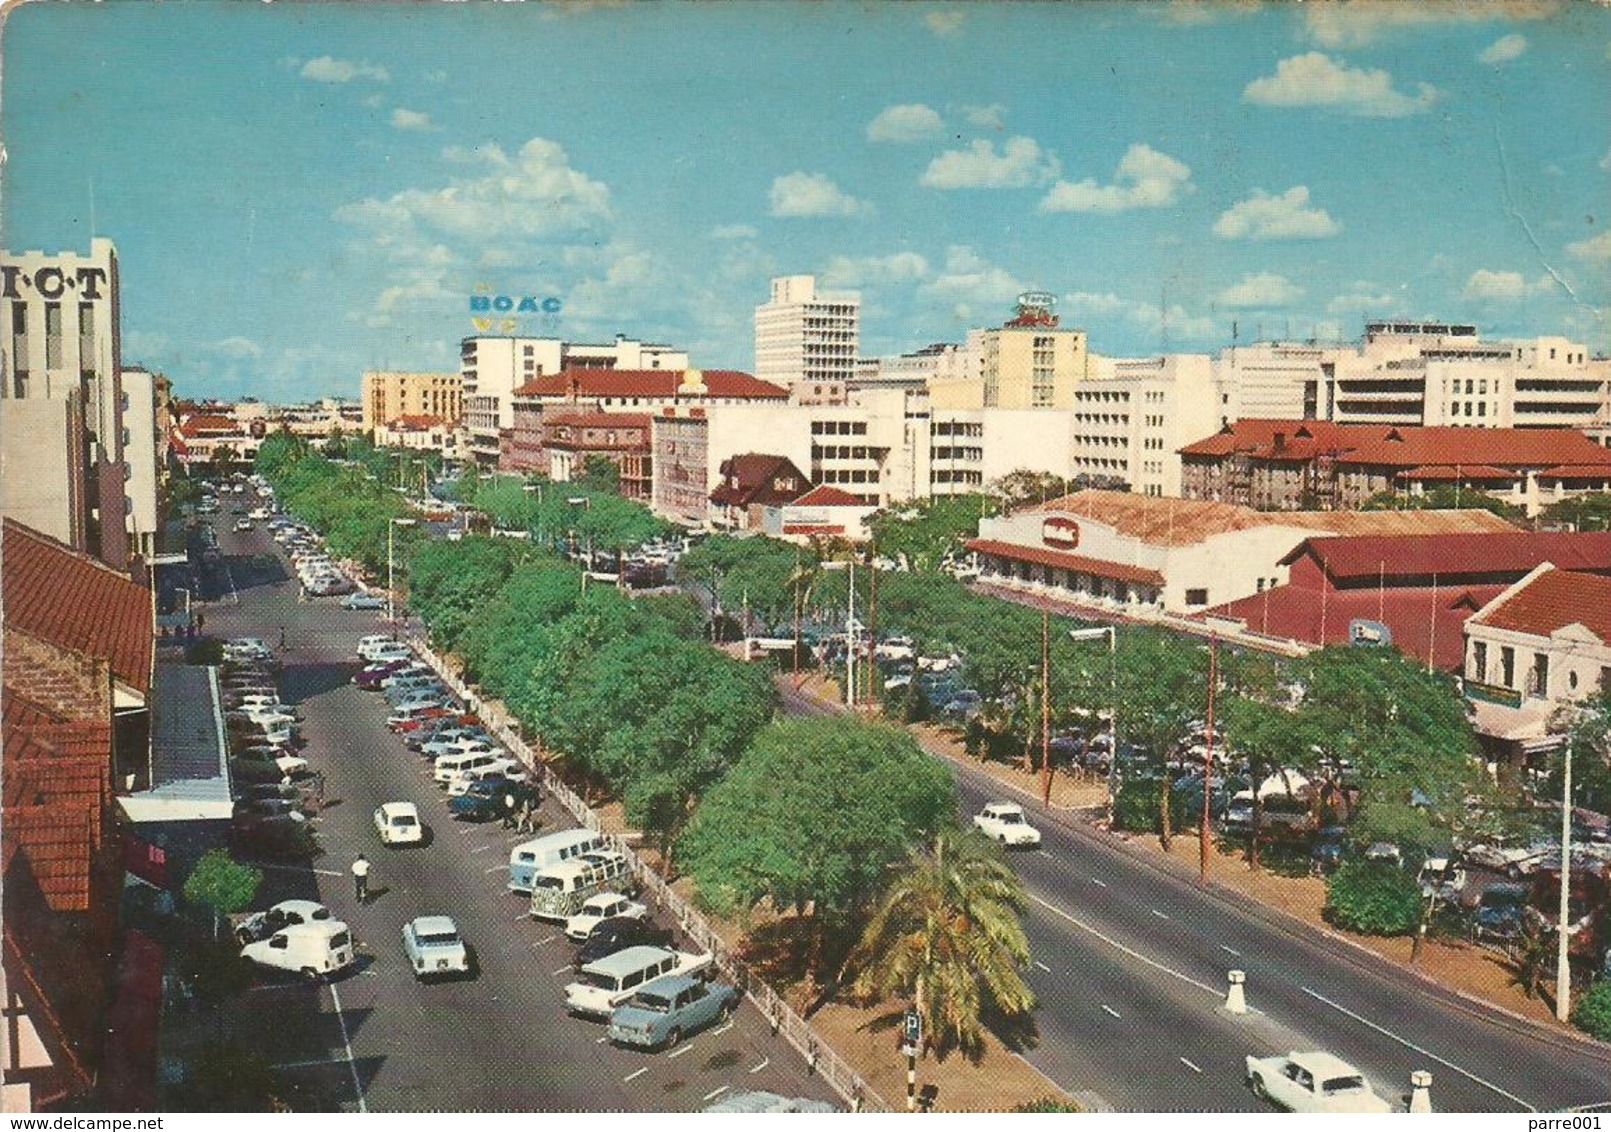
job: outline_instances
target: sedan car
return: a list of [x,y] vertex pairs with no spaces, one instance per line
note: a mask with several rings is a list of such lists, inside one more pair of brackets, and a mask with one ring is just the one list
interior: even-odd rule
[[644,919],[649,913],[645,905],[617,892],[603,892],[588,898],[577,912],[566,919],[564,929],[567,938],[578,943],[586,941],[599,923],[614,918]]
[[323,904],[309,900],[292,899],[275,904],[267,910],[251,914],[237,924],[235,928],[235,935],[240,944],[244,945],[268,938],[289,926],[318,921],[330,921],[331,913]]
[[518,786],[503,777],[479,779],[469,784],[463,794],[450,797],[448,801],[449,812],[455,819],[473,821],[489,821],[505,814],[504,797]]
[[249,518],[243,517],[234,523],[234,531],[243,533],[252,531],[254,528],[254,522]]
[[469,952],[453,918],[441,915],[426,915],[410,920],[402,929],[404,951],[416,979],[420,981],[456,975],[467,975],[470,971]]
[[1384,1113],[1390,1111],[1390,1105],[1376,1094],[1364,1076],[1354,1067],[1331,1054],[1319,1051],[1294,1052],[1260,1059],[1250,1055],[1246,1057],[1246,1079],[1255,1096],[1294,1112],[1313,1113]]
[[1531,874],[1554,847],[1554,843],[1542,840],[1526,845],[1508,845],[1501,842],[1472,844],[1464,847],[1461,854],[1466,861],[1504,874],[1513,880]]
[[705,981],[695,976],[673,975],[660,978],[648,984],[612,1012],[606,1036],[614,1043],[650,1049],[675,1047],[687,1035],[730,1016],[737,1008],[739,993],[735,987]]
[[1027,822],[1021,806],[1010,803],[990,803],[973,820],[973,824],[988,837],[1009,848],[1035,848],[1041,844],[1041,833]]
[[384,845],[419,844],[423,842],[424,828],[420,820],[417,806],[411,802],[387,802],[376,808],[373,814],[373,823],[381,841]]
[[671,930],[657,927],[643,919],[625,918],[612,918],[597,923],[578,951],[572,965],[577,972],[589,964],[630,947],[649,946],[668,948],[673,944],[674,936]]
[[360,592],[355,592],[344,597],[340,603],[341,608],[349,610],[380,610],[386,608],[386,603],[383,598],[375,594]]

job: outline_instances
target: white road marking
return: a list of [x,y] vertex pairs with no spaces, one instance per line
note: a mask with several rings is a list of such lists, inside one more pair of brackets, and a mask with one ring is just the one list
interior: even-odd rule
[[289,1069],[313,1067],[344,1063],[346,1059],[342,1057],[327,1057],[274,1064],[273,1069]]
[[1091,879],[1093,883],[1100,887],[1106,888],[1108,886],[1106,882],[1098,878],[1093,877]]
[[718,1036],[733,1028],[734,1022],[730,1021],[716,1030],[710,1031],[710,1037]]
[[1030,899],[1044,908],[1120,951],[1160,972],[1171,976],[1200,989],[1217,999],[1222,998],[1223,993],[1220,989],[1209,986],[1132,949],[1040,897],[1031,894]]
[[1412,1050],[1441,1064],[1474,1082],[1519,1105],[1528,1111],[1537,1111],[1536,1107],[1519,1097],[1367,1019],[1304,985],[1300,989],[1307,995]]
[[724,1085],[714,1090],[702,1097],[702,1101],[710,1101],[719,1096],[723,1093],[728,1091],[730,1087]]
[[1101,1008],[1107,1013],[1116,1019],[1121,1017],[1118,1012],[1106,1004],[1102,1004]]
[[1035,966],[1043,972],[1050,973],[1051,969],[1046,965],[1038,961],[1035,961]]
[[1170,918],[1165,914],[1157,909],[1152,909],[1150,914],[1160,919],[1167,920]]
[[1037,849],[1036,854],[1045,857],[1049,857],[1052,855],[1043,849]]
[[544,946],[555,941],[559,937],[556,935],[549,935],[540,940],[538,940],[534,946]]
[[550,973],[552,977],[556,977],[571,971],[572,969],[571,965],[568,964]]
[[761,1071],[767,1067],[770,1063],[770,1059],[768,1057],[763,1059],[763,1061],[756,1066],[748,1070],[748,1073],[752,1075]]
[[1199,1074],[1203,1074],[1203,1069],[1185,1057],[1179,1057],[1180,1062],[1193,1071]]
[[644,1066],[635,1071],[623,1078],[623,1082],[629,1082],[649,1072],[649,1066]]
[[607,1035],[602,1036],[596,1040],[596,1044],[605,1044],[609,1040]]
[[691,1051],[696,1047],[689,1045],[685,1045],[680,1048],[671,1052],[667,1055],[667,1059],[673,1059]]
[[473,854],[480,853],[488,850],[493,847],[490,845],[484,845],[471,849],[469,853]]
[[347,875],[339,871],[319,869],[309,869],[304,866],[294,866],[255,861],[243,861],[242,863],[249,864],[256,868],[282,871],[311,872],[317,875],[339,877]]
[[497,872],[506,871],[509,869],[509,865],[505,863],[484,870],[484,875],[489,875]]
[[1219,946],[1221,950],[1233,956],[1240,957],[1241,953],[1237,950],[1226,945],[1221,944]]
[[332,982],[329,987],[336,1010],[337,1017],[342,1036],[347,1062],[352,1079],[358,1106],[360,1113],[367,1113],[367,1105],[356,1069],[350,1042],[350,1035],[347,1028],[337,988]]

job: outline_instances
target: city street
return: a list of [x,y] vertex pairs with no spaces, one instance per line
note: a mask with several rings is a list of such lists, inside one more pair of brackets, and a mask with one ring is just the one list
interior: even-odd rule
[[[1243,1085],[1243,1056],[1322,1048],[1356,1064],[1392,1100],[1409,1093],[1409,1073],[1422,1068],[1433,1073],[1433,1107],[1443,1111],[1550,1110],[1611,1100],[1611,1050],[1567,1034],[1552,1032],[1465,999],[1224,889],[1199,887],[1194,878],[1066,814],[1047,814],[1025,797],[1020,800],[1044,837],[1040,851],[1012,856],[1032,898],[1025,921],[1035,959],[1028,978],[1039,998],[1040,1044],[1025,1056],[1065,1088],[1122,1111],[1264,1109]],[[964,818],[990,801],[1008,800],[1002,787],[983,773],[961,765],[955,770]],[[1230,969],[1245,970],[1250,1014],[1236,1017],[1222,1010]],[[785,711],[816,715],[833,710],[786,688]]]
[[[494,823],[469,825],[449,821],[444,795],[429,781],[429,765],[384,728],[385,701],[350,684],[357,639],[381,630],[376,614],[341,610],[334,598],[300,601],[296,584],[263,530],[236,535],[220,517],[223,583],[204,613],[210,636],[253,635],[277,646],[284,632],[282,695],[303,710],[307,758],[326,775],[328,807],[316,823],[325,852],[310,865],[267,864],[259,907],[292,896],[320,899],[351,925],[362,957],[358,972],[318,989],[267,978],[245,997],[239,1023],[297,1085],[299,1102],[348,1110],[695,1110],[731,1092],[755,1089],[839,1101],[749,1006],[741,1007],[732,1024],[693,1035],[675,1050],[647,1055],[606,1044],[601,1024],[568,1017],[562,1005],[573,949],[555,926],[533,921],[505,886],[507,851],[520,837]],[[403,960],[400,929],[413,916],[439,913],[455,917],[480,969],[472,980],[417,985]],[[386,849],[372,831],[371,812],[386,801],[415,801],[432,835],[425,847]],[[370,904],[356,907],[348,866],[360,851],[373,861]],[[551,803],[544,810],[544,830],[570,824]]]

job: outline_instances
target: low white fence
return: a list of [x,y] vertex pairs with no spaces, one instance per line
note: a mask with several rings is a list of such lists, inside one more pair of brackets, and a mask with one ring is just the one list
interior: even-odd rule
[[[699,911],[669,886],[661,875],[642,861],[633,848],[617,835],[605,834],[606,839],[625,856],[640,884],[677,923],[689,941],[713,955],[713,964],[754,1003],[777,1033],[798,1050],[812,1070],[821,1076],[857,1111],[890,1111],[887,1104],[843,1058],[818,1036],[807,1021],[758,976],[753,973],[714,930]],[[410,634],[407,642],[482,719],[489,731],[541,778],[545,790],[561,804],[581,826],[603,833],[601,821],[581,796],[567,786],[533,752],[517,728],[501,711],[497,713],[438,656],[423,638]]]

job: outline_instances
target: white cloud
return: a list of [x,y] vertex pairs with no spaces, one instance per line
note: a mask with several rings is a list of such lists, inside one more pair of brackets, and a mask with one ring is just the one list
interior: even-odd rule
[[1062,309],[1066,324],[1072,321],[1087,322],[1097,320],[1120,321],[1132,325],[1151,338],[1161,339],[1166,332],[1172,341],[1221,341],[1225,332],[1213,318],[1190,314],[1181,304],[1172,304],[1166,309],[1155,303],[1130,300],[1111,293],[1075,292],[1062,296]]
[[1290,305],[1302,297],[1304,291],[1279,274],[1264,272],[1245,276],[1241,281],[1222,291],[1215,299],[1219,305],[1234,309],[1272,309]]
[[1353,314],[1369,314],[1384,316],[1398,308],[1398,298],[1368,282],[1356,282],[1348,293],[1338,295],[1329,301],[1326,308],[1328,313],[1336,315]]
[[1282,240],[1329,238],[1341,231],[1341,226],[1323,209],[1309,207],[1309,189],[1305,186],[1295,186],[1275,197],[1256,188],[1252,197],[1236,203],[1219,217],[1213,227],[1213,234],[1223,239]]
[[937,36],[945,37],[957,34],[961,30],[964,20],[964,14],[961,10],[950,9],[926,12],[924,19],[926,26]]
[[1501,37],[1478,55],[1478,61],[1485,64],[1495,65],[1510,62],[1520,57],[1528,49],[1528,41],[1523,35],[1512,34]]
[[1131,306],[1129,302],[1111,293],[1075,292],[1062,296],[1063,308],[1071,313],[1076,312],[1089,315],[1111,315],[1125,311]]
[[1609,150],[1602,157],[1597,164],[1601,170],[1611,171],[1611,150]]
[[1425,112],[1439,99],[1440,91],[1428,84],[1419,84],[1413,97],[1394,88],[1392,76],[1387,71],[1350,68],[1319,52],[1312,52],[1279,61],[1275,75],[1254,79],[1243,91],[1244,100],[1258,105],[1328,109],[1361,117],[1396,118]]
[[961,320],[1007,314],[1015,297],[1030,288],[1006,270],[986,261],[969,246],[952,246],[948,250],[943,269],[919,288],[920,297],[945,307],[951,315]]
[[1057,163],[1030,137],[1018,136],[1005,140],[999,156],[993,143],[987,140],[974,141],[967,150],[949,150],[934,158],[919,180],[923,186],[940,189],[1021,188],[1044,183],[1056,175]]
[[394,109],[391,118],[391,125],[395,128],[401,130],[427,131],[433,128],[429,114],[399,107]]
[[917,282],[929,275],[929,264],[923,255],[911,252],[900,252],[882,257],[858,257],[836,256],[830,258],[822,272],[824,285],[833,288],[850,288],[878,284]]
[[1510,0],[1504,3],[1473,4],[1450,0],[1334,0],[1304,5],[1308,36],[1316,43],[1332,49],[1355,48],[1375,43],[1390,31],[1440,24],[1482,22],[1498,18],[1513,20],[1540,19],[1552,13],[1559,7],[1553,0]]
[[381,82],[389,81],[389,75],[385,68],[362,62],[343,60],[328,56],[321,56],[307,62],[300,70],[301,77],[314,81],[335,84],[344,84],[360,78]]
[[969,105],[963,107],[963,115],[970,125],[983,129],[1001,130],[1005,128],[1005,117],[1006,107],[998,102],[987,105]]
[[444,69],[434,69],[423,74],[424,81],[434,84],[441,84],[446,82],[449,76],[449,72]]
[[1593,262],[1611,262],[1611,229],[1607,229],[1594,237],[1568,245],[1566,250],[1573,256]]
[[745,224],[731,224],[733,225],[718,226],[710,231],[710,237],[719,240],[749,240],[758,239],[759,231],[753,226]]
[[1463,288],[1463,297],[1469,300],[1482,301],[1516,301],[1533,294],[1543,294],[1553,289],[1555,283],[1547,274],[1530,283],[1519,272],[1479,269],[1471,274]]
[[877,142],[912,142],[940,136],[944,130],[944,124],[939,114],[927,105],[918,103],[893,105],[880,112],[867,127],[866,132],[869,140]]
[[798,171],[775,179],[770,191],[771,215],[778,217],[850,216],[869,211],[869,206],[847,194],[825,175]]
[[263,351],[260,345],[253,340],[240,336],[234,336],[208,343],[209,350],[222,356],[235,359],[240,359],[260,357]]
[[1134,209],[1166,207],[1176,203],[1179,195],[1196,191],[1190,180],[1191,170],[1185,164],[1141,142],[1130,146],[1117,168],[1113,184],[1101,185],[1088,178],[1077,183],[1058,181],[1038,205],[1041,212],[1088,212],[1111,213]]

